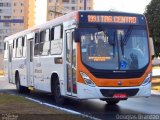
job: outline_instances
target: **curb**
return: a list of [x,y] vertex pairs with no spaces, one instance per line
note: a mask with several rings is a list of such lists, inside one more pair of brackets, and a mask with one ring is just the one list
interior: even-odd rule
[[47,106],[48,107],[54,108],[68,113],[78,115],[83,117],[88,118],[92,120],[101,120],[101,119],[91,116],[90,116],[86,114],[81,113],[73,110],[61,107],[47,103],[34,99],[29,97],[24,97],[27,99],[36,103]]
[[153,90],[151,92],[152,95],[155,95],[160,96],[160,92]]

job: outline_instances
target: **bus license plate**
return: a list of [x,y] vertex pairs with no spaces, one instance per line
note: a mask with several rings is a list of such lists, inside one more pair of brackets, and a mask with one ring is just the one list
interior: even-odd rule
[[127,95],[125,94],[118,93],[120,94],[114,94],[113,98],[119,99],[122,98],[127,98]]

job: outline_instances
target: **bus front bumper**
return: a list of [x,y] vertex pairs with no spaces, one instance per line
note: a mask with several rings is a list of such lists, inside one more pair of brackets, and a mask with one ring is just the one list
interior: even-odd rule
[[114,94],[126,94],[127,96],[127,98],[132,97],[149,97],[151,94],[151,83],[148,83],[148,84],[144,86],[128,87],[92,87],[85,84],[79,83],[77,83],[77,97],[80,99],[98,99],[109,98],[113,98]]

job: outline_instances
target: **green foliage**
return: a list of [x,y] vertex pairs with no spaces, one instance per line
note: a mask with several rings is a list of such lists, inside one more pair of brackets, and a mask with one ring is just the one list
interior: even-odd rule
[[160,0],[152,0],[146,8],[145,13],[144,13],[147,19],[149,27],[150,33],[150,37],[154,38],[153,39],[155,52],[155,56],[158,57],[160,56]]

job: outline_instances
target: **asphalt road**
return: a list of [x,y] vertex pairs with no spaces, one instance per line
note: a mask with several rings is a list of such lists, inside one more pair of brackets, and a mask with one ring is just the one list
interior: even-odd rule
[[[101,119],[106,120],[125,119],[130,118],[131,120],[135,118],[134,117],[138,119],[139,114],[143,114],[143,116],[141,116],[141,119],[143,120],[142,117],[146,118],[148,114],[153,114],[158,116],[154,117],[152,116],[152,120],[154,120],[153,118],[157,118],[155,120],[159,120],[160,118],[160,96],[154,95],[153,95],[149,98],[131,98],[126,101],[122,101],[115,106],[110,106],[106,104],[106,102],[98,100],[90,100],[78,101],[68,100],[66,104],[60,107],[66,108],[77,111],[78,112]],[[57,105],[54,103],[53,96],[50,94],[49,94],[41,92],[32,92],[31,94],[27,95],[23,95],[21,96],[25,96],[39,100],[43,102],[45,102],[49,103],[53,105]],[[15,89],[15,86],[13,85],[8,84],[7,81],[4,81],[3,78],[0,78],[0,90],[3,91],[10,93],[17,94],[18,96],[18,94]]]

